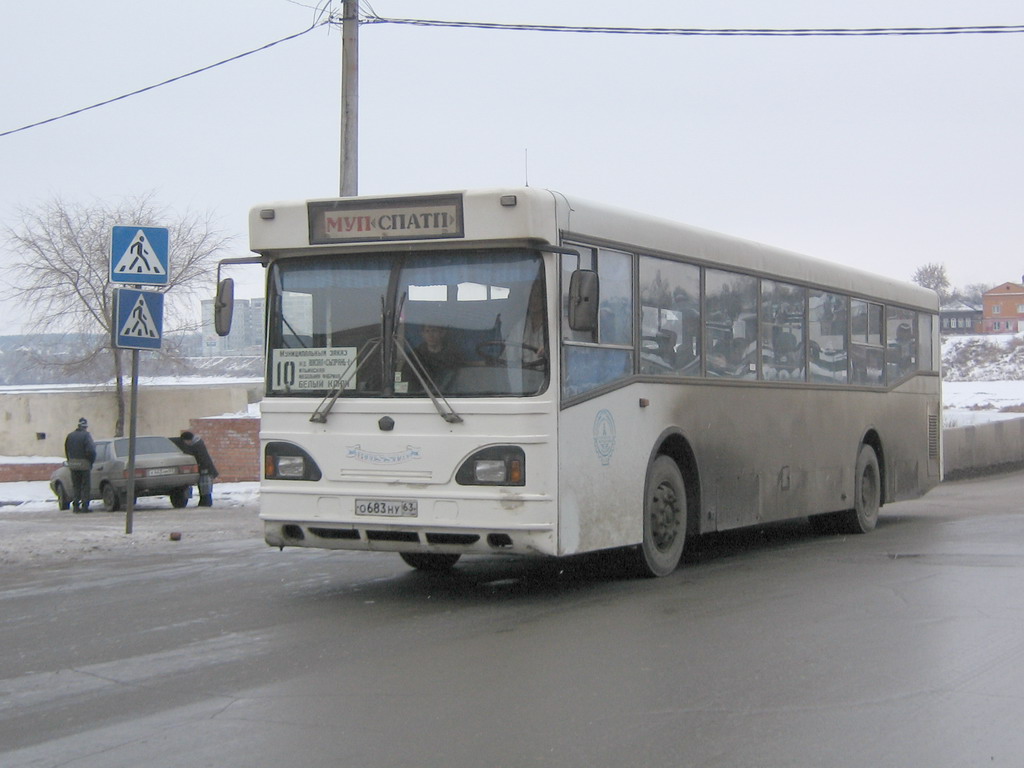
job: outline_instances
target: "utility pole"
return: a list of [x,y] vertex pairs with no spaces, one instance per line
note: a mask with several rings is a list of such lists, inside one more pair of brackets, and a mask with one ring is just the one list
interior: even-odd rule
[[343,0],[342,47],[342,61],[340,175],[340,196],[354,196],[358,194],[358,0]]

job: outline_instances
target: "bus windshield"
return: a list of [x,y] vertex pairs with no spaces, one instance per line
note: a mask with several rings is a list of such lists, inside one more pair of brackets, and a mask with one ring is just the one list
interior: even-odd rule
[[323,256],[279,259],[271,265],[268,294],[268,396],[321,396],[340,388],[340,397],[525,396],[537,394],[547,385],[549,364],[541,254],[527,250],[500,249]]

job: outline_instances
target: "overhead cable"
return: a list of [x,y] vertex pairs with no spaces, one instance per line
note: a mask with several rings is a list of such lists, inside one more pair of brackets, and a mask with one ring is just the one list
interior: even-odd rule
[[447,21],[441,20],[388,18],[373,14],[362,20],[361,24],[390,24],[412,26],[492,30],[595,34],[644,35],[669,36],[767,36],[771,37],[818,36],[908,36],[933,35],[1002,34],[1024,33],[1024,25],[995,25],[928,27],[858,28],[799,28],[787,29],[753,28],[748,29],[734,28],[657,28],[521,24],[503,23]]
[[330,23],[329,19],[316,22],[305,30],[271,42],[256,48],[192,71],[134,91],[53,117],[0,133],[0,138],[33,128],[57,121],[126,99],[213,69],[220,66],[268,49],[281,43],[295,39],[304,35],[319,27]]

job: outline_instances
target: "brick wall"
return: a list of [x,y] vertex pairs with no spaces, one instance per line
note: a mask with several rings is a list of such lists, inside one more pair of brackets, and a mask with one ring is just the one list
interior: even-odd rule
[[[203,438],[219,473],[218,482],[255,482],[260,480],[260,446],[259,441],[260,419],[256,417],[212,417],[189,420],[189,430]],[[0,482],[9,482],[47,480],[60,463],[33,462],[29,463],[0,464]]]
[[46,480],[48,481],[53,471],[60,467],[62,463],[18,463],[16,464],[0,464],[0,482],[12,482]]
[[215,417],[191,419],[189,429],[204,440],[219,474],[216,482],[251,482],[260,480],[260,445],[259,441],[260,419],[253,417]]

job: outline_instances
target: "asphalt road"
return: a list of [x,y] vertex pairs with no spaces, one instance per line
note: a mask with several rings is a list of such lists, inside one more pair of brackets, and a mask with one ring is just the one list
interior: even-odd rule
[[[679,571],[662,580],[628,579],[608,556],[546,562],[483,558],[466,560],[447,578],[411,572],[395,555],[269,549],[262,544],[252,506],[207,510],[148,509],[137,513],[133,537],[124,536],[122,515],[47,513],[13,519],[0,508],[0,753],[4,768],[160,766],[673,766],[1018,766],[1024,764],[1024,472],[942,486],[919,501],[886,507],[876,532],[857,537],[815,536],[804,520],[707,538],[694,547]],[[36,545],[30,554],[11,544],[19,523]]]

